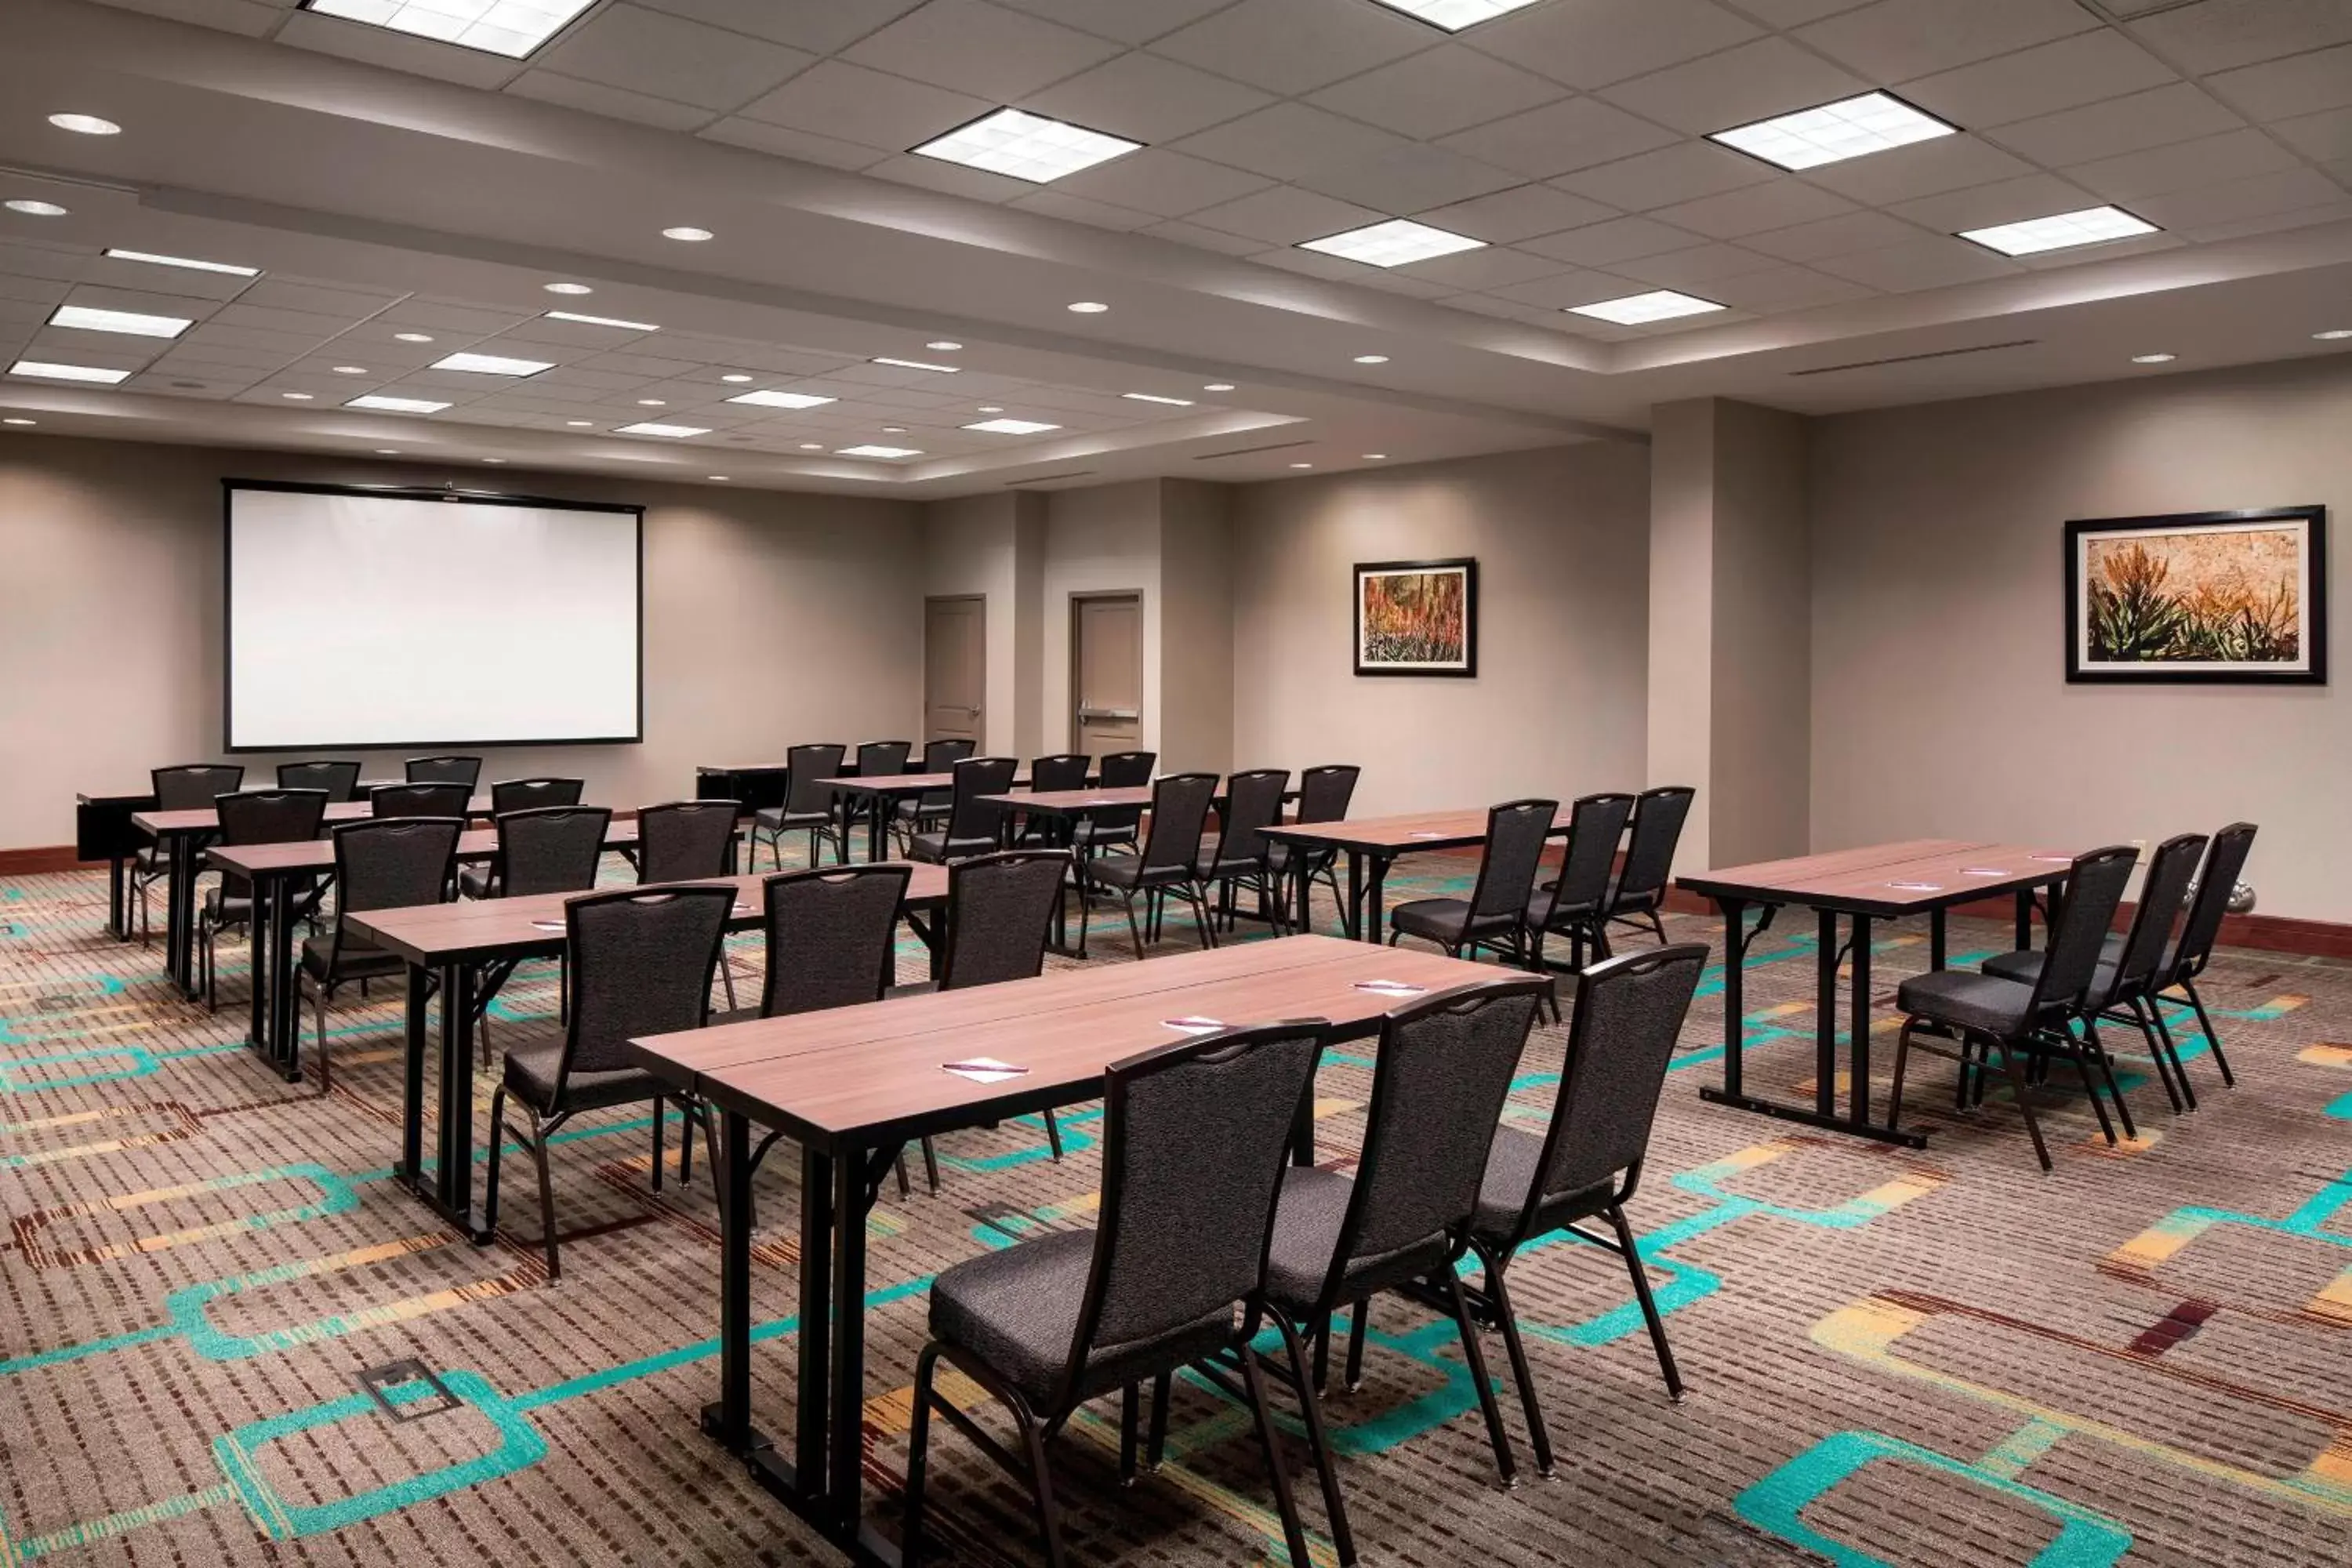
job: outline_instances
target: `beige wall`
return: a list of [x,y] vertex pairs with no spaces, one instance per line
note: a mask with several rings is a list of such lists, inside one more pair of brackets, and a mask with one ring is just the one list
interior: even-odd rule
[[1810,576],[1806,421],[1791,414],[1726,400],[1717,404],[1711,664],[1711,757],[1702,791],[1713,797],[1704,845],[1713,864],[1724,867],[1804,854],[1810,848]]
[[[0,447],[0,653],[11,673],[0,685],[0,848],[69,843],[75,793],[142,789],[150,767],[221,754],[221,478],[439,484],[448,474],[421,466],[308,456],[11,436]],[[873,500],[632,483],[501,470],[497,487],[523,494],[646,504],[646,742],[639,746],[503,749],[488,753],[486,777],[551,773],[588,778],[590,799],[630,806],[691,794],[696,764],[773,761],[794,741],[913,732],[919,724],[921,596],[910,570],[920,541],[913,505]],[[273,778],[277,755],[241,756],[256,783]],[[399,753],[369,752],[376,766],[395,766]]]
[[[1044,746],[1053,751],[1083,750],[1075,735],[1071,690],[1072,596],[1132,591],[1141,594],[1144,689],[1139,746],[1146,750],[1161,750],[1161,584],[1160,480],[1139,480],[1052,494],[1047,497],[1041,581],[1040,732]],[[1186,765],[1179,759],[1162,758],[1162,766],[1172,769]]]
[[1163,765],[1170,769],[1227,772],[1234,766],[1234,626],[1232,564],[1231,487],[1205,482],[1166,480],[1161,483],[1161,585],[1163,603],[1160,668]]
[[[1637,788],[1644,776],[1648,455],[1637,445],[1595,444],[1245,487],[1234,494],[1234,766],[1291,768],[1344,761],[1364,766],[1357,814],[1484,805],[1521,795],[1570,796],[1605,788]],[[1352,673],[1352,565],[1357,562],[1461,556],[1481,560],[1478,678],[1359,678]]]
[[1017,605],[1020,574],[1019,503],[1027,498],[1008,494],[955,499],[921,507],[925,596],[978,595],[983,599],[985,680],[982,752],[992,755],[1013,755],[1016,745],[1018,698]]
[[[1817,421],[1813,435],[1812,840],[1819,849],[1916,836],[2023,839],[2068,847],[2212,829],[2239,817],[2262,826],[2249,872],[2266,913],[2352,921],[2352,813],[2345,805],[2352,759],[2352,698],[2344,664],[2347,577],[2342,528],[2352,504],[2352,363],[2337,358],[1850,415]],[[2065,520],[2326,503],[2338,530],[2332,563],[2337,671],[2327,688],[2069,686],[2063,679],[2062,542]]]

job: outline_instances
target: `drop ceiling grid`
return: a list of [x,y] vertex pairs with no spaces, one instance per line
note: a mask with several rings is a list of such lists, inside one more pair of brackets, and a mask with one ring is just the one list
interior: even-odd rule
[[[2014,264],[1950,237],[1955,208],[1977,225],[2044,215],[2053,203],[2123,202],[2168,229],[2163,247],[2352,215],[2352,167],[2338,154],[2352,79],[2352,3],[2326,0],[2250,16],[2235,0],[2196,0],[2116,24],[2077,0],[1549,0],[1453,37],[1369,0],[841,0],[818,7],[747,5],[744,0],[606,0],[522,63],[293,11],[293,0],[269,0],[267,37],[1109,228],[1131,230],[1612,342],[1722,323],[1722,314],[1624,330],[1563,314],[1562,306],[1659,287],[1669,272],[1719,285],[1724,302],[1760,315],[2118,254],[2116,247]],[[1702,133],[1874,88],[1889,89],[1962,124],[1963,134],[1795,176],[1704,142]],[[1044,187],[905,154],[916,143],[1008,101],[1132,137],[1149,149]],[[1496,248],[1385,272],[1292,248],[1298,240],[1389,216],[1410,216],[1491,239]],[[250,33],[262,0],[104,0]],[[1642,257],[1576,254],[1625,223],[1643,224],[1663,242]],[[1793,257],[1773,240],[1823,233]],[[1885,222],[1829,231],[1816,226],[1864,215]]]

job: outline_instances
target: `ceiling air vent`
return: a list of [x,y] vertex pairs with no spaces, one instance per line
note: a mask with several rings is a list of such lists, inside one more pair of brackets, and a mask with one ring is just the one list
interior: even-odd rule
[[1092,477],[1097,470],[1075,470],[1043,476],[1035,476],[1005,482],[1001,488],[1017,489]]
[[1810,376],[1954,357],[2034,345],[2039,340],[2015,340],[2001,342],[1936,351],[1815,367],[1790,372],[1790,376]]
[[1193,461],[1211,461],[1291,449],[1314,444],[1308,438],[1293,441],[1235,449],[1212,454],[1195,455]]

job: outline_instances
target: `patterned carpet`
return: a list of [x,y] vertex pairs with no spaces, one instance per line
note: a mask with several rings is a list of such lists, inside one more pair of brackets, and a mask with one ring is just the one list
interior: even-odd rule
[[[2352,1047],[2351,970],[2257,953],[2225,953],[2209,988],[2241,1087],[2227,1092],[2190,1021],[2187,1048],[2204,1109],[2175,1118],[2135,1057],[2139,1142],[2110,1152],[2077,1098],[2046,1096],[2056,1174],[2041,1175],[2005,1095],[1956,1115],[1948,1063],[1926,1063],[1915,1096],[1934,1139],[1924,1155],[1815,1137],[1699,1101],[1719,1040],[1720,976],[1710,971],[1668,1087],[1644,1190],[1633,1205],[1691,1395],[1670,1405],[1615,1261],[1556,1237],[1512,1274],[1563,1462],[1559,1478],[1499,1492],[1451,1326],[1393,1300],[1375,1306],[1365,1388],[1331,1397],[1359,1545],[1369,1564],[2337,1564],[2352,1561]],[[648,1125],[626,1110],[591,1119],[563,1142],[556,1181],[566,1279],[544,1284],[533,1204],[511,1205],[499,1247],[468,1247],[393,1186],[400,1042],[387,995],[334,1011],[335,1094],[281,1083],[243,1050],[244,947],[226,946],[219,1016],[168,998],[159,952],[105,938],[103,878],[71,874],[0,882],[0,1563],[757,1563],[838,1560],[696,1434],[695,1411],[715,1390],[716,1247],[709,1184],[647,1191]],[[944,1139],[945,1187],[875,1211],[869,1435],[875,1515],[891,1528],[927,1279],[957,1258],[1087,1216],[1097,1173],[1085,1110],[1065,1114],[1070,1158],[1051,1163],[1034,1122]],[[1209,1386],[1181,1386],[1166,1470],[1120,1492],[1109,1407],[1076,1422],[1057,1446],[1075,1562],[1251,1567],[1282,1560],[1268,1493],[1244,1419]],[[1748,991],[1751,1080],[1762,1092],[1803,1093],[1811,1068],[1811,939],[1777,931],[1760,942]],[[971,1564],[1035,1562],[1025,1498],[949,1434],[934,1459],[935,1540]],[[762,1170],[757,1410],[769,1430],[791,1429],[793,1161]],[[1321,1151],[1344,1161],[1359,1137],[1368,1064],[1350,1055],[1326,1063]],[[494,1045],[551,1029],[552,974],[527,969],[495,1008]],[[378,1404],[362,1374],[406,1362],[438,1373],[454,1405]],[[1546,1030],[1530,1047],[1510,1115],[1540,1122],[1562,1041]],[[1875,961],[1882,986],[1925,963],[1924,933],[1895,926]],[[1397,891],[1458,887],[1464,863],[1428,857]],[[2005,944],[1997,926],[1958,923],[1955,963]],[[1676,937],[1717,937],[1710,921],[1677,917]],[[1099,942],[1096,962],[1127,962],[1124,938]]]

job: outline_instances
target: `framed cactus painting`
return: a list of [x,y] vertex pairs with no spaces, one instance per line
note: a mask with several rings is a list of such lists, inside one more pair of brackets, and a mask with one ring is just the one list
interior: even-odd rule
[[2070,682],[2325,684],[2326,647],[2326,508],[2303,507],[2067,522],[2065,543]]

